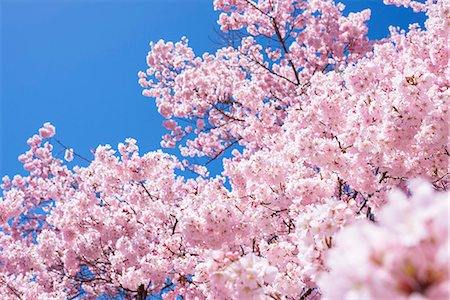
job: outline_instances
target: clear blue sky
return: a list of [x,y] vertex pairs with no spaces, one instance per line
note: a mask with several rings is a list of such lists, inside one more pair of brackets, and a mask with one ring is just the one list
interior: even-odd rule
[[[128,137],[136,137],[142,153],[159,148],[160,138],[165,132],[153,101],[141,95],[141,88],[137,83],[137,71],[146,69],[145,57],[149,49],[149,42],[161,39],[176,41],[186,35],[196,54],[200,55],[204,52],[214,52],[217,46],[213,41],[217,39],[215,32],[217,13],[213,11],[212,0],[121,0],[99,0],[95,1],[67,0],[42,1],[38,0],[0,0],[1,59],[0,64],[0,176],[24,173],[16,157],[28,149],[26,141],[45,122],[49,121],[57,127],[57,138],[80,154],[90,157],[90,150],[100,144],[110,144],[114,147]],[[407,28],[407,24],[415,22],[423,23],[424,16],[412,14],[411,10],[383,6],[381,1],[348,0],[342,2],[347,5],[346,12],[360,10],[367,7],[372,8],[372,19],[369,24],[369,35],[371,39],[385,37],[388,32],[387,26],[391,24]],[[84,164],[79,160],[74,161],[78,164]]]

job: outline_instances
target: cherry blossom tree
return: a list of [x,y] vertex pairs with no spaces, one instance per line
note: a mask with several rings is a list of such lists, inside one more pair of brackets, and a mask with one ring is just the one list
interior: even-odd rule
[[[161,41],[151,44],[147,59],[148,69],[138,73],[144,96],[154,98],[168,130],[161,143],[163,147],[179,147],[182,159],[157,151],[140,155],[135,139],[129,138],[114,150],[108,145],[98,147],[86,166],[69,168],[65,161],[80,158],[77,153],[61,144],[55,137],[55,128],[48,122],[28,142],[30,149],[19,158],[29,175],[3,178],[3,196],[0,202],[0,292],[6,299],[144,299],[161,294],[164,299],[417,299],[447,299],[449,295],[449,130],[450,78],[449,57],[450,3],[445,0],[385,0],[387,4],[402,5],[426,14],[425,28],[413,23],[406,32],[390,27],[390,36],[380,41],[368,41],[366,21],[370,19],[370,10],[343,15],[344,5],[328,0],[214,0],[215,9],[222,11],[218,22],[228,44],[214,52],[196,56],[185,38],[176,43]],[[223,173],[217,176],[208,176],[208,163],[220,159],[223,163]],[[65,147],[64,161],[53,148]]]

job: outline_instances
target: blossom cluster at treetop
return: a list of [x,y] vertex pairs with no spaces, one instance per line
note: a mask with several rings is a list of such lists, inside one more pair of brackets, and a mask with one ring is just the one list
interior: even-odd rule
[[[64,160],[58,156],[55,126],[47,122],[28,142],[30,149],[19,157],[28,175],[3,178],[0,206],[0,294],[2,299],[148,299],[158,294],[165,299],[446,299],[450,296],[449,263],[449,206],[450,2],[446,0],[385,0],[386,4],[409,7],[428,16],[423,27],[413,23],[406,32],[391,26],[389,37],[375,41],[367,39],[369,10],[343,15],[344,5],[328,0],[214,0],[214,7],[221,12],[218,22],[227,44],[215,52],[196,56],[185,38],[176,43],[161,41],[151,44],[147,59],[148,69],[137,74],[145,96],[154,98],[168,132],[160,143],[164,147],[179,147],[182,159],[159,150],[141,155],[135,139],[128,138],[115,149],[108,145],[98,146],[87,166],[69,167],[67,163],[80,157],[73,149],[65,148]],[[208,165],[212,160],[222,160],[223,172],[216,176],[209,176]]]

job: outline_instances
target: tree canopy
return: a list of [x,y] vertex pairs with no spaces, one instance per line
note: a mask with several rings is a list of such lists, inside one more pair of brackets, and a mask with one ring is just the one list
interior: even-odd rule
[[[424,29],[413,23],[406,32],[392,27],[388,38],[371,42],[367,37],[370,9],[344,16],[344,6],[329,0],[258,0],[214,0],[215,9],[222,11],[218,21],[227,45],[214,52],[196,56],[185,38],[177,43],[161,41],[151,44],[147,59],[148,69],[138,73],[144,96],[154,98],[168,132],[162,139],[162,147],[179,147],[183,160],[160,151],[140,154],[136,140],[129,138],[114,149],[108,145],[98,146],[87,166],[69,168],[66,163],[78,155],[67,147],[64,160],[55,155],[55,128],[48,122],[28,142],[30,149],[19,158],[29,175],[3,178],[3,196],[0,201],[0,294],[9,299],[85,299],[109,298],[144,299],[161,294],[164,299],[428,299],[447,299],[449,295],[449,192],[449,53],[450,2],[443,0],[390,0],[385,3],[410,7],[427,15]],[[224,162],[222,175],[208,175],[208,163],[220,159]]]

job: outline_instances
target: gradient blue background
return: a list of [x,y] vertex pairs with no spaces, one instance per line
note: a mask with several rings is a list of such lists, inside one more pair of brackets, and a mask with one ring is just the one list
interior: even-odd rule
[[[68,0],[40,1],[0,0],[0,39],[1,43],[0,80],[0,177],[4,175],[24,174],[21,164],[16,160],[19,155],[28,149],[27,138],[36,133],[43,123],[49,121],[57,127],[57,138],[80,154],[91,158],[90,149],[96,148],[98,144],[110,144],[114,147],[128,137],[136,137],[142,153],[160,148],[160,138],[166,131],[161,125],[162,117],[158,114],[154,101],[141,95],[142,88],[137,84],[137,71],[146,69],[145,57],[149,49],[149,42],[161,39],[176,41],[186,35],[190,41],[190,45],[199,57],[204,52],[214,52],[218,45],[215,41],[219,39],[215,31],[218,13],[213,11],[212,0],[160,0],[86,1]],[[346,4],[346,13],[370,7],[372,11],[372,18],[369,24],[369,37],[374,40],[388,35],[388,24],[406,28],[409,23],[418,22],[422,25],[425,18],[423,14],[413,14],[411,10],[382,5],[382,1],[347,0],[342,2]],[[74,163],[82,165],[86,163],[76,158]]]

